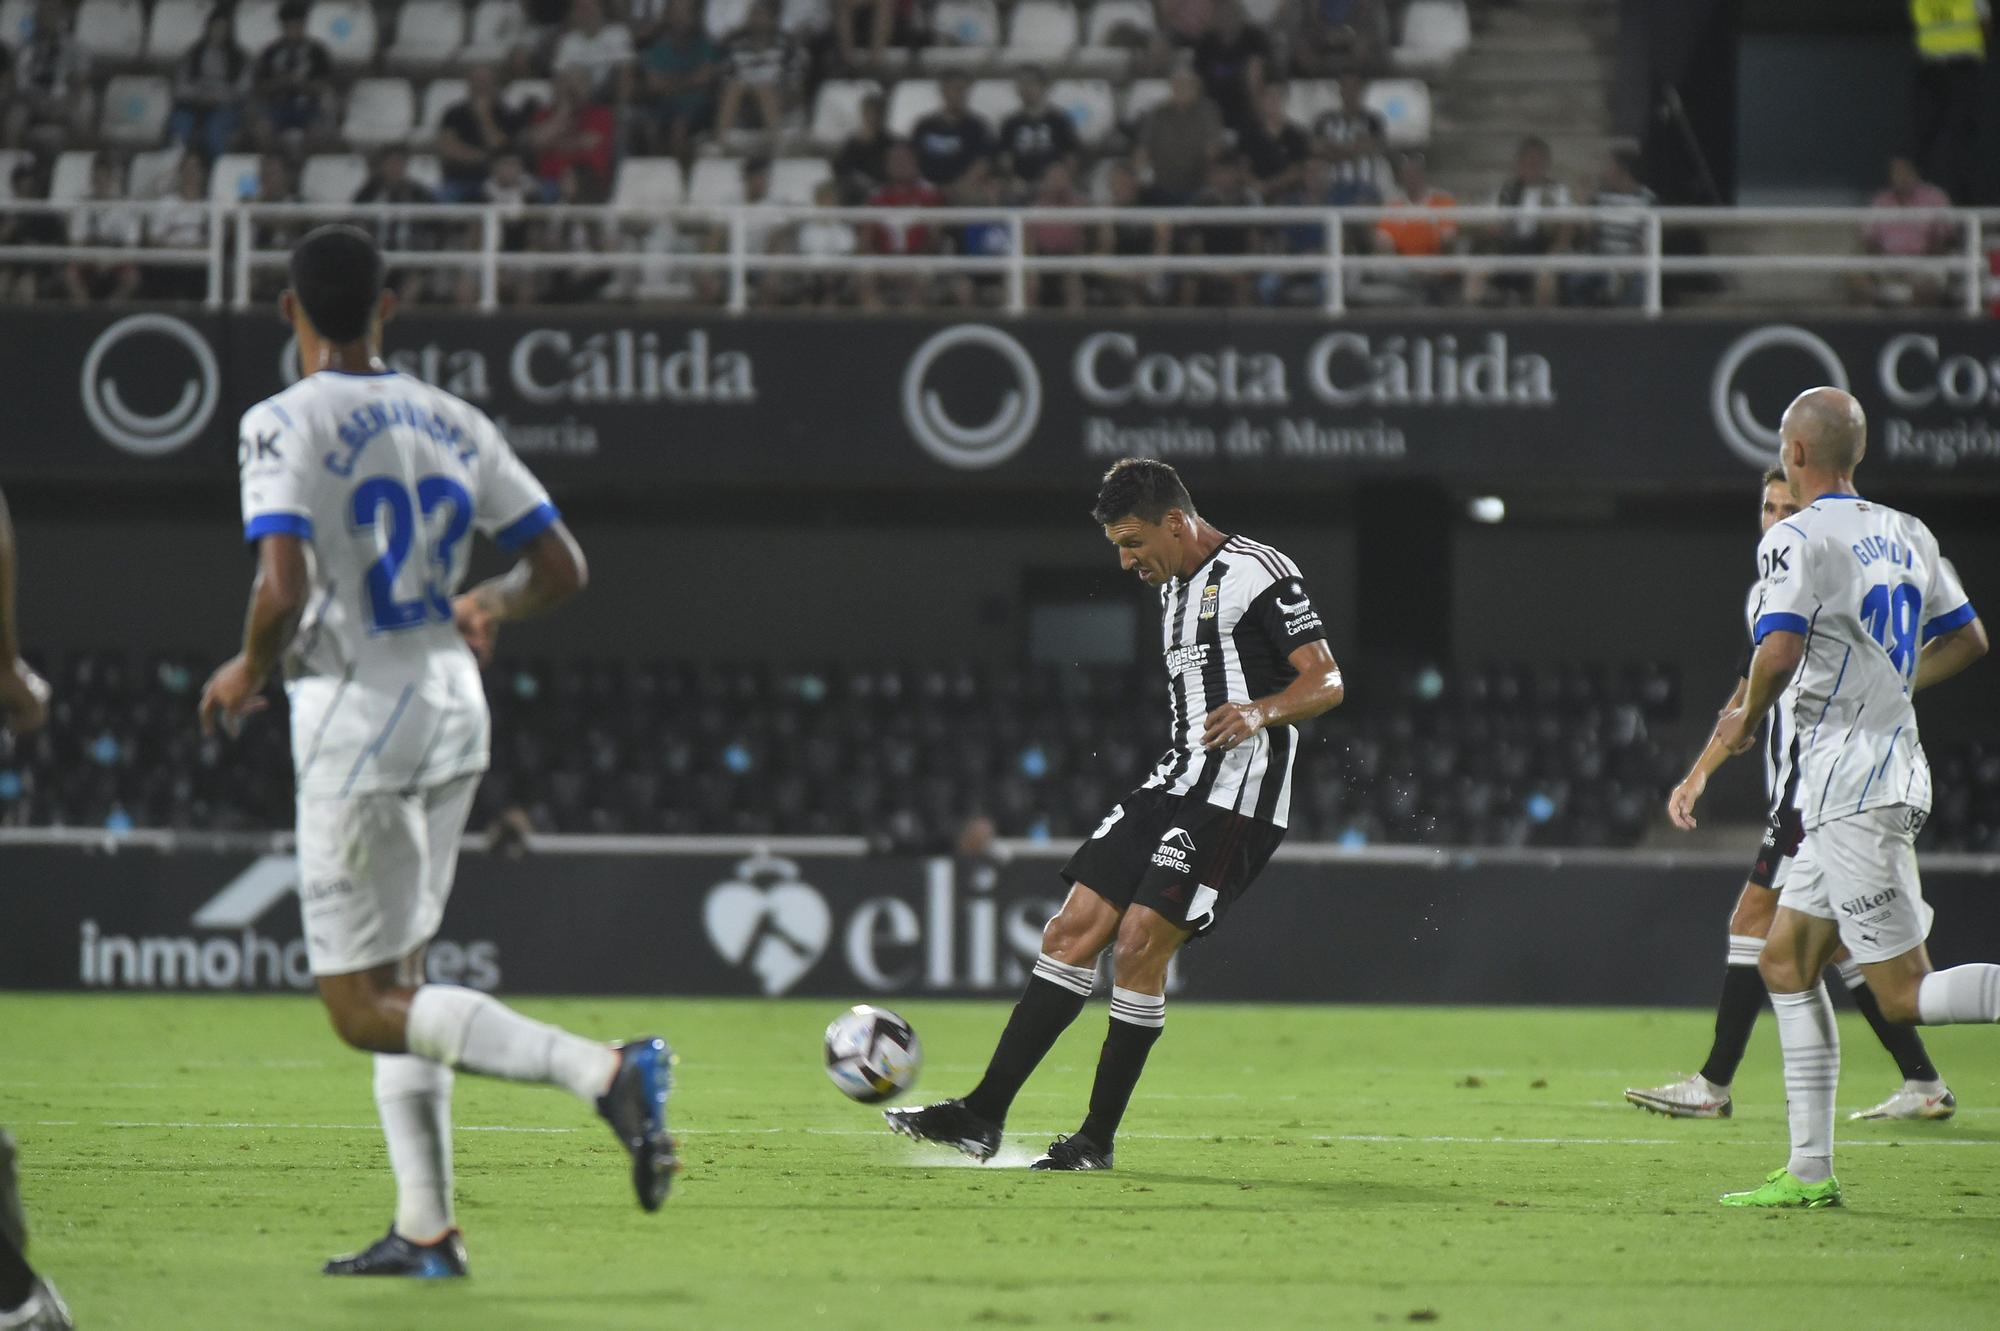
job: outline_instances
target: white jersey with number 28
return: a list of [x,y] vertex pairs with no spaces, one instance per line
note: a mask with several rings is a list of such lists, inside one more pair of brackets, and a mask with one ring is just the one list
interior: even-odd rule
[[1975,612],[1927,526],[1911,515],[1847,494],[1829,494],[1767,532],[1759,546],[1761,599],[1754,629],[1758,642],[1775,630],[1803,635],[1806,653],[1795,677],[1796,700],[1793,718],[1798,747],[1797,802],[1807,828],[1882,806],[1901,805],[1929,811],[1933,791],[1910,697],[1922,647],[1937,636],[1971,622]]
[[476,663],[454,627],[450,600],[465,576],[474,529],[515,550],[559,520],[544,490],[483,413],[443,391],[401,373],[351,374],[328,370],[307,377],[244,414],[239,445],[245,539],[283,532],[304,538],[310,554],[312,595],[285,664],[298,794],[322,796],[424,788],[487,768],[490,721]]

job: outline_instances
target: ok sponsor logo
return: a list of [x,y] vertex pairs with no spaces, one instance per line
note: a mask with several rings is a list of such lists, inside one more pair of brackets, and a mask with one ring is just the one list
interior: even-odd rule
[[[206,338],[183,320],[163,313],[145,313],[122,318],[105,329],[92,344],[83,361],[80,382],[83,409],[93,428],[105,441],[126,452],[143,457],[163,456],[182,448],[208,426],[220,403],[221,381],[217,359]],[[137,394],[140,400],[171,403],[159,409],[135,406],[127,401],[129,385],[143,381],[147,386]]]

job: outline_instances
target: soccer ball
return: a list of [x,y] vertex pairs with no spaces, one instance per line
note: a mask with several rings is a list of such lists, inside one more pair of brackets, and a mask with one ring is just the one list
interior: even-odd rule
[[901,1094],[915,1083],[922,1061],[922,1046],[912,1026],[892,1011],[861,1004],[840,1015],[827,1028],[824,1041],[826,1071],[834,1083],[846,1096],[863,1103],[879,1103]]

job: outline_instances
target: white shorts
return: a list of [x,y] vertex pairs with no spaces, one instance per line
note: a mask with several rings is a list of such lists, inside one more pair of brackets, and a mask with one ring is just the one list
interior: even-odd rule
[[309,962],[314,975],[336,975],[360,971],[398,960],[428,942],[438,929],[451,889],[462,836],[480,777],[473,774],[411,792],[371,792],[342,797],[302,796],[297,800],[297,844],[300,900]]
[[1838,923],[1840,939],[1859,963],[1876,963],[1897,957],[1926,941],[1934,913],[1923,899],[1913,841],[1925,818],[1923,811],[1895,804],[1832,820],[1808,832],[1781,893],[1779,905]]

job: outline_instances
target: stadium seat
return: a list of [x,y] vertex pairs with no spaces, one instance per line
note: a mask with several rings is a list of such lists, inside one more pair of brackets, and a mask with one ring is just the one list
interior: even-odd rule
[[815,145],[835,149],[860,125],[860,104],[866,96],[882,91],[878,84],[869,80],[836,80],[826,80],[820,87],[812,112],[810,136]]
[[739,159],[723,157],[704,157],[697,161],[687,183],[686,203],[704,207],[724,207],[741,203],[743,199],[741,174],[742,164]]
[[896,83],[890,95],[887,111],[887,120],[891,132],[899,137],[907,137],[919,119],[942,106],[942,98],[938,83],[928,79],[906,79]]
[[467,89],[466,80],[454,78],[442,78],[431,81],[425,88],[421,101],[421,111],[413,138],[422,142],[434,142],[438,136],[444,117],[452,107],[464,100]]
[[1387,79],[1374,81],[1368,85],[1365,97],[1368,106],[1384,118],[1389,146],[1399,148],[1424,146],[1431,138],[1432,110],[1429,88],[1423,81],[1416,79]]
[[458,57],[461,63],[489,63],[501,61],[520,45],[526,35],[527,21],[519,0],[480,0],[472,12],[467,40]]
[[410,178],[435,192],[441,187],[443,179],[441,159],[434,154],[414,154],[409,158],[408,173]]
[[0,39],[17,51],[26,46],[32,38],[34,31],[34,0],[0,0]]
[[344,153],[328,153],[309,156],[300,174],[299,187],[301,198],[310,203],[338,204],[351,202],[367,180],[369,172],[366,160],[360,154]]
[[452,62],[466,41],[466,14],[457,0],[410,0],[397,11],[395,38],[387,53],[387,62],[392,68],[424,70],[440,67]]
[[12,172],[20,162],[32,159],[32,154],[26,149],[0,149],[0,200],[10,200],[14,198],[12,182]]
[[510,108],[519,110],[538,103],[545,105],[553,103],[553,86],[550,81],[542,79],[517,79],[508,83],[501,92],[501,100]]
[[127,195],[135,199],[164,197],[175,192],[177,174],[185,151],[178,143],[135,154],[127,169]]
[[342,138],[355,147],[369,149],[407,141],[415,129],[415,99],[410,83],[403,78],[364,78],[356,81],[350,92],[341,129]]
[[709,35],[718,42],[726,40],[741,28],[747,20],[752,0],[706,0],[703,10],[703,25]]
[[776,202],[788,204],[810,204],[815,191],[821,183],[832,179],[831,165],[826,159],[818,157],[788,157],[778,159],[773,163],[770,196]]
[[1056,81],[1051,87],[1049,94],[1051,104],[1065,111],[1074,123],[1079,137],[1086,147],[1096,147],[1113,131],[1117,122],[1114,94],[1110,82],[1099,79],[1068,79]]
[[979,68],[992,62],[1000,44],[1001,28],[998,10],[992,0],[941,0],[932,16],[932,31],[937,43],[923,49],[918,56],[919,68],[928,73]]
[[1169,80],[1158,78],[1136,79],[1127,85],[1120,104],[1119,117],[1120,124],[1129,127],[1138,126],[1153,108],[1169,100],[1171,95]]
[[1330,80],[1315,80],[1297,79],[1288,84],[1287,113],[1291,120],[1309,130],[1326,114],[1341,109],[1341,98],[1337,82]]
[[1091,9],[1086,27],[1086,41],[1089,46],[1104,47],[1139,45],[1157,31],[1157,18],[1151,5],[1144,0],[1099,0]]
[[610,203],[617,207],[644,210],[659,210],[680,206],[684,197],[683,179],[680,164],[672,158],[646,158],[628,157],[620,165]]
[[116,75],[105,83],[101,103],[100,134],[106,141],[123,146],[154,145],[161,139],[171,107],[171,88],[166,78],[158,75],[127,75]]
[[1080,26],[1077,11],[1067,0],[1019,0],[1011,13],[1003,56],[1012,65],[1054,65],[1062,63],[1079,44]]
[[84,0],[76,11],[73,31],[79,47],[94,60],[116,64],[136,61],[142,52],[147,15],[140,0]]
[[234,31],[238,44],[252,60],[281,35],[278,17],[278,0],[247,0],[238,4],[234,12]]
[[1401,40],[1391,53],[1392,63],[1399,69],[1422,73],[1436,73],[1446,68],[1469,48],[1471,41],[1469,16],[1464,0],[1411,0],[1403,16]]
[[1020,107],[1019,94],[1013,79],[980,79],[972,84],[968,101],[970,109],[987,120],[996,129],[1001,121]]
[[146,36],[145,59],[148,64],[161,68],[169,68],[178,63],[201,39],[211,5],[204,0],[158,0],[152,10]]
[[377,33],[375,10],[361,0],[315,0],[308,14],[307,31],[326,45],[337,69],[354,69],[369,64],[376,57]]
[[1243,0],[1243,11],[1245,17],[1251,25],[1267,29],[1276,25],[1287,0]]
[[221,203],[232,203],[254,197],[258,193],[260,158],[254,153],[233,153],[220,156],[211,169],[209,194],[212,200]]
[[59,153],[51,173],[48,199],[52,202],[69,203],[85,198],[89,195],[90,177],[96,153],[89,150],[72,150]]

